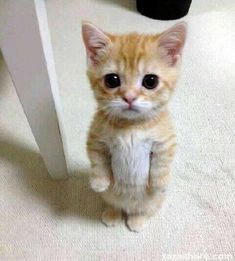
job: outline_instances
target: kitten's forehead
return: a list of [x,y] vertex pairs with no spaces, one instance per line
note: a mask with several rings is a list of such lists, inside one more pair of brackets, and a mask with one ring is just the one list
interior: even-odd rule
[[132,34],[115,36],[111,36],[112,42],[113,42],[111,58],[109,62],[110,69],[125,73],[132,74],[141,73],[147,70],[151,71],[155,68],[150,68],[155,66],[153,56],[153,49],[156,48],[156,44],[157,36],[152,36],[142,35],[135,33]]

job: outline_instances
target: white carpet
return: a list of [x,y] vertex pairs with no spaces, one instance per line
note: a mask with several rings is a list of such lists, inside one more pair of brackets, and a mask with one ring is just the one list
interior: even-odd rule
[[107,228],[99,222],[103,205],[97,195],[90,191],[87,184],[88,163],[85,151],[86,133],[95,105],[85,74],[86,59],[80,32],[81,20],[89,20],[108,31],[117,32],[137,31],[142,32],[159,32],[176,22],[157,21],[139,15],[134,9],[134,0],[47,0],[48,14],[64,112],[69,150],[70,168],[71,174],[78,176],[65,181],[54,182],[49,179],[12,84],[2,59],[0,59],[0,216],[0,260],[131,260],[164,260],[164,255],[179,255],[167,260],[235,260],[235,90],[235,4],[233,0],[194,0],[189,14],[185,19],[189,24],[189,33],[184,55],[182,74],[171,107],[178,135],[178,149],[173,168],[173,181],[170,187],[168,198],[162,210],[151,222],[144,232],[138,234],[128,231],[124,225],[114,228]]

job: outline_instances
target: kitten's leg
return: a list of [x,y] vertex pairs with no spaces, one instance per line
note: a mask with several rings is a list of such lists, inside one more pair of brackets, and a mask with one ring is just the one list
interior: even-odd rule
[[121,210],[110,207],[107,207],[104,211],[102,215],[102,222],[109,227],[110,226],[115,226],[121,223],[122,221],[122,212]]
[[92,189],[96,192],[103,192],[108,189],[109,185],[110,186],[112,175],[111,167],[109,165],[108,159],[103,155],[95,152],[91,152],[90,157],[91,161],[92,173],[90,177],[90,185]]
[[151,192],[158,193],[163,197],[163,193],[164,194],[168,184],[169,184],[170,178],[170,166],[173,159],[176,145],[175,139],[175,135],[171,134],[162,143],[155,143],[152,149],[152,156],[150,170],[149,187]]
[[97,142],[89,138],[88,141],[87,145],[87,149],[88,155],[90,159],[92,171],[90,178],[90,185],[92,189],[96,192],[102,192],[106,190],[107,190],[110,185],[112,178],[112,173],[110,160],[108,152],[104,147]]
[[144,229],[146,225],[148,220],[149,220],[149,216],[142,214],[143,215],[135,214],[137,215],[131,214],[129,214],[127,218],[127,225],[130,230],[135,232],[139,232],[143,230]]

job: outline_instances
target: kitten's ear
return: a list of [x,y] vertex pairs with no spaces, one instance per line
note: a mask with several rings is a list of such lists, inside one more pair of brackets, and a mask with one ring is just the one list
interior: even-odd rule
[[106,54],[109,48],[109,46],[111,42],[110,38],[101,30],[95,26],[90,23],[86,22],[85,21],[82,25],[82,31],[83,39],[87,52],[88,57],[88,61],[93,65],[97,65],[102,57],[102,56]]
[[178,61],[181,57],[183,48],[185,43],[187,31],[187,23],[184,22],[180,22],[170,28],[161,34],[159,40],[158,45],[160,48],[162,57],[165,59],[170,66],[174,66]]

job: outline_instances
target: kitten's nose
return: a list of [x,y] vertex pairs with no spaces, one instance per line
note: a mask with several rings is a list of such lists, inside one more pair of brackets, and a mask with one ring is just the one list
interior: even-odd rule
[[137,96],[134,94],[130,93],[125,95],[124,94],[123,99],[124,101],[130,105],[128,106],[131,106],[133,102],[137,99]]

